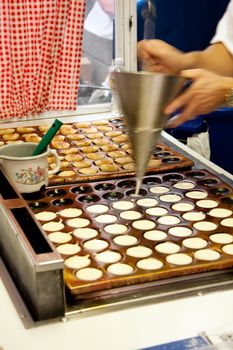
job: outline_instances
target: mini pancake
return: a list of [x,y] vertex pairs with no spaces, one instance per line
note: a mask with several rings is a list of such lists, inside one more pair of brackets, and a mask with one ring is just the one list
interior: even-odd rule
[[0,129],[0,135],[13,134],[15,131],[15,129],[11,128],[7,128],[5,129]]
[[87,168],[91,166],[91,163],[85,160],[81,160],[83,161],[73,162],[72,161],[72,166],[74,166],[74,167],[79,169],[83,168]]
[[56,149],[67,149],[71,146],[70,145],[68,142],[64,141],[52,141],[51,143],[53,148],[54,147]]
[[103,272],[100,270],[96,268],[94,268],[86,267],[81,269],[76,272],[76,275],[75,275],[78,280],[87,281],[94,281],[99,279],[103,276]]
[[95,145],[100,146],[102,146],[108,144],[108,140],[101,138],[102,139],[98,138],[99,139],[96,138],[94,139],[92,139],[92,141]]
[[128,149],[127,152],[128,154],[133,155],[133,150],[132,149]]
[[90,228],[78,228],[74,230],[73,233],[74,236],[81,239],[91,239],[97,236],[98,235],[98,231],[96,229]]
[[188,212],[182,215],[183,218],[188,221],[200,221],[205,219],[206,218],[206,214],[202,212],[195,211],[191,211],[189,212]]
[[221,256],[220,253],[214,250],[210,249],[206,248],[208,249],[202,249],[195,252],[194,251],[194,256],[197,260],[212,261],[220,259]]
[[60,216],[62,216],[66,218],[70,218],[79,217],[81,214],[82,216],[83,211],[81,209],[77,208],[67,208],[65,209],[64,209],[59,212]]
[[185,181],[182,181],[178,182],[172,186],[178,189],[191,189],[195,187],[195,184],[191,182]]
[[166,254],[174,254],[179,252],[181,248],[180,247],[178,244],[171,242],[162,242],[164,243],[160,243],[155,246],[155,250],[161,253]]
[[112,141],[119,144],[120,143],[127,142],[129,139],[128,135],[125,135],[123,134],[112,138]]
[[177,226],[170,228],[168,231],[169,234],[176,237],[187,237],[192,235],[192,230],[190,228],[181,226]]
[[105,213],[109,211],[109,207],[107,205],[99,204],[92,204],[94,205],[90,205],[86,207],[86,210],[90,213],[96,214]]
[[233,236],[227,233],[215,233],[217,234],[213,234],[209,236],[209,238],[212,242],[220,244],[228,244],[233,242]]
[[33,142],[37,143],[41,141],[42,138],[37,135],[33,136],[31,135],[29,135],[25,137],[25,141],[28,142]]
[[49,237],[50,241],[56,244],[59,244],[66,243],[72,240],[72,236],[70,234],[58,231],[57,232],[53,232],[49,234],[48,235],[48,239]]
[[108,124],[110,122],[107,120],[95,120],[97,121],[92,121],[92,125],[97,126],[104,126]]
[[208,213],[210,216],[220,218],[225,218],[232,215],[232,210],[221,208],[217,208],[210,210]]
[[209,209],[214,208],[218,206],[218,203],[216,201],[207,199],[208,200],[200,200],[196,202],[196,205],[202,208],[206,208]]
[[64,141],[65,140],[65,136],[63,135],[55,135],[53,139],[53,141]]
[[69,154],[65,156],[65,160],[69,161],[70,162],[74,162],[81,161],[83,158],[84,157],[79,154]]
[[137,220],[132,223],[132,225],[135,229],[142,230],[146,231],[154,229],[156,225],[153,221],[149,220]]
[[63,171],[59,172],[58,176],[61,177],[65,178],[68,177],[72,177],[76,175],[77,174],[73,171],[71,170],[69,171]]
[[184,202],[180,202],[172,205],[172,209],[178,211],[182,212],[186,212],[194,209],[195,207],[195,205],[191,203]]
[[[68,168],[70,163],[67,161],[61,161],[60,164],[60,169],[63,169]],[[57,164],[54,164],[54,168],[56,165]],[[51,167],[52,168],[53,168],[52,164]]]
[[79,245],[77,244],[73,244],[65,243],[67,244],[63,244],[56,247],[57,250],[60,254],[65,255],[73,255],[79,253],[81,249]]
[[123,167],[124,170],[129,171],[134,171],[135,170],[135,166],[134,163],[127,163],[129,164],[124,164]]
[[159,197],[161,201],[167,202],[170,203],[174,203],[178,202],[182,199],[181,196],[180,196],[176,194],[164,194],[166,195],[162,195]]
[[73,128],[71,127],[73,126],[67,125],[62,125],[60,129],[60,133],[63,135],[75,134],[77,130]]
[[109,157],[116,158],[125,156],[127,154],[123,151],[110,151],[112,152],[108,152],[107,154]]
[[91,239],[93,240],[89,240],[84,243],[84,248],[92,251],[100,251],[106,249],[108,246],[109,245],[107,241],[100,239]]
[[97,169],[93,167],[91,168],[90,166],[89,168],[85,168],[79,169],[79,173],[83,174],[84,175],[88,175],[86,176],[91,175],[95,175],[97,173]]
[[48,125],[41,125],[38,127],[41,132],[45,132],[51,127]]
[[159,166],[161,164],[161,160],[159,159],[151,159],[148,163],[148,167],[150,168],[151,166],[151,168]]
[[98,253],[95,255],[95,259],[97,262],[104,263],[115,263],[121,260],[122,257],[120,253],[114,251],[108,250],[105,251],[100,253]]
[[152,208],[146,209],[146,213],[149,215],[154,216],[162,216],[167,214],[168,212],[169,211],[165,208],[161,207],[156,207]]
[[84,147],[80,148],[80,152],[81,151],[84,153],[93,153],[98,151],[98,147],[96,146],[86,146],[88,147]]
[[90,139],[100,139],[104,136],[102,135],[104,134],[97,132],[89,134],[86,136]]
[[91,261],[89,257],[89,255],[85,256],[79,256],[75,255],[75,256],[70,257],[64,260],[64,264],[67,268],[74,269],[80,269],[86,267],[90,265]]
[[115,215],[109,214],[102,214],[104,215],[100,215],[95,217],[95,221],[99,223],[104,223],[108,224],[113,223],[117,221],[117,217]]
[[36,131],[36,129],[32,127],[17,127],[16,131],[17,129],[17,133],[18,132],[22,134],[27,133],[34,133],[32,132]]
[[107,132],[112,130],[112,127],[108,126],[98,126],[97,128],[98,130],[103,132]]
[[108,158],[100,160],[95,161],[95,164],[98,166],[100,166],[104,164],[113,164],[113,160],[111,159],[106,159]]
[[105,137],[106,136],[110,138],[112,138],[122,135],[122,132],[118,131],[109,131],[105,133]]
[[167,256],[166,259],[166,261],[170,264],[181,266],[184,265],[188,265],[192,263],[192,257],[187,254],[183,253],[175,253],[177,254],[172,254]]
[[159,224],[163,225],[172,226],[170,225],[175,225],[180,223],[180,219],[178,217],[171,215],[166,215],[162,216],[157,220]]
[[104,155],[103,154],[98,152],[99,153],[89,153],[85,156],[89,159],[94,160],[94,161],[99,160],[104,158]]
[[125,151],[132,150],[132,147],[130,143],[126,143],[122,145],[121,148],[122,149]]
[[169,188],[164,186],[154,186],[150,188],[149,191],[155,194],[160,194],[169,192]]
[[129,256],[137,258],[144,258],[148,257],[153,253],[152,249],[148,248],[148,247],[141,245],[136,246],[138,247],[131,247],[126,250],[126,254]]
[[233,255],[233,244],[228,244],[224,246],[223,245],[222,250],[223,252],[229,255]]
[[167,234],[164,232],[160,230],[153,230],[145,232],[143,236],[144,236],[145,239],[152,241],[161,241],[167,238]]
[[90,127],[90,123],[86,122],[79,122],[74,124],[75,128],[80,129],[89,128]]
[[119,171],[119,166],[118,166],[114,164],[102,164],[100,167],[101,171],[106,172],[114,172]]
[[123,246],[130,246],[135,245],[138,241],[138,240],[135,236],[129,235],[123,234],[125,235],[118,236],[113,238],[113,242],[118,245]]
[[199,221],[201,222],[197,222],[193,224],[193,227],[198,230],[200,231],[204,231],[208,232],[213,231],[218,227],[216,224],[209,221]]
[[120,157],[115,159],[115,162],[121,164],[125,164],[134,162],[132,161],[134,160],[130,157],[129,156],[125,157]]
[[128,231],[128,227],[126,225],[120,224],[110,224],[112,225],[107,225],[104,227],[104,231],[110,234],[115,235],[119,235],[124,234]]
[[141,269],[146,270],[157,270],[162,268],[163,267],[163,263],[159,260],[155,258],[144,258],[146,259],[142,259],[137,262],[136,266]]
[[77,152],[77,148],[72,147],[68,149],[61,149],[60,152],[62,154],[68,155],[71,154],[76,154]]
[[[19,144],[24,142],[21,140],[16,140],[14,141],[8,141],[5,143],[10,144]],[[4,145],[4,142],[0,141],[0,146]]]
[[45,231],[52,232],[59,231],[63,229],[65,227],[63,223],[61,222],[60,222],[51,221],[47,223],[42,225],[42,227]]
[[97,132],[98,130],[95,128],[84,128],[83,133],[88,134],[92,134]]
[[128,220],[136,220],[141,218],[142,216],[143,215],[139,212],[135,210],[127,210],[129,211],[124,211],[120,213],[120,217],[123,219]]
[[204,248],[208,245],[207,241],[199,237],[191,237],[193,238],[188,238],[182,241],[183,246],[190,249],[202,249]]
[[128,264],[118,262],[118,263],[113,264],[108,266],[107,271],[108,272],[114,275],[127,275],[132,274],[134,270],[132,266]]
[[35,214],[35,218],[40,221],[50,221],[54,220],[57,216],[57,214],[53,212],[47,211],[41,211],[43,212],[38,212],[40,213]]
[[228,219],[224,219],[219,223],[223,226],[228,227],[233,227],[233,218],[226,218]]
[[118,149],[118,145],[114,144],[109,144],[107,145],[108,144],[101,146],[101,149],[105,152],[109,152],[114,151]]
[[19,134],[18,133],[15,133],[11,134],[6,134],[2,135],[2,139],[6,141],[8,140],[12,141],[13,140],[17,140],[19,138]]
[[69,134],[67,135],[67,139],[71,141],[79,141],[85,139],[85,136],[79,133],[75,134]]
[[128,210],[133,208],[134,207],[134,203],[130,201],[122,200],[120,201],[114,202],[112,205],[113,208],[119,210]]
[[203,199],[207,197],[208,195],[208,193],[204,191],[199,191],[195,190],[197,191],[190,191],[185,193],[185,196],[192,199]]
[[75,218],[67,220],[67,222],[66,222],[68,226],[75,228],[82,228],[87,226],[91,223],[90,222],[88,219],[82,218]]
[[[91,145],[91,141],[89,140],[87,140],[83,139],[85,140],[73,141],[72,140],[72,144],[76,146],[77,147],[87,147]],[[77,153],[77,150],[76,151]]]
[[137,200],[136,204],[143,207],[147,207],[147,208],[155,206],[159,203],[158,202],[156,199],[150,198],[144,198]]

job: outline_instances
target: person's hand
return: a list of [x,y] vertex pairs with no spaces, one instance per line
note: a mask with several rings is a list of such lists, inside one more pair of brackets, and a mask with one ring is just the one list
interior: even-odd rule
[[221,76],[206,70],[200,69],[194,69],[190,70],[181,71],[181,76],[185,77],[192,80],[191,85],[187,89],[168,104],[164,111],[168,115],[174,114],[177,110],[180,113],[169,121],[166,127],[173,128],[201,114],[206,114],[214,110],[224,104],[226,91],[233,86],[233,79],[228,77]]
[[164,73],[169,74],[178,74],[184,67],[185,54],[172,46],[160,40],[154,39],[152,40],[143,40],[138,42],[137,49],[138,59],[142,65],[142,69],[147,71]]

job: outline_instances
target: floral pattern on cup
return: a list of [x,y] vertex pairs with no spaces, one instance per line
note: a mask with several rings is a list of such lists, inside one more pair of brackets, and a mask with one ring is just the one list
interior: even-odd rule
[[17,179],[17,182],[22,184],[33,185],[37,184],[45,180],[46,177],[47,167],[43,168],[39,166],[35,169],[32,168],[32,167],[25,169],[21,169],[15,174]]

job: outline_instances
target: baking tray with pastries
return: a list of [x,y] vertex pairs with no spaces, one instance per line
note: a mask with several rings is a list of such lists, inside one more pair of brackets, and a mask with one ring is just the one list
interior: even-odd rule
[[[49,181],[51,185],[55,184],[70,183],[78,181],[84,181],[101,179],[105,177],[120,177],[125,175],[134,176],[134,165],[132,155],[132,149],[130,144],[126,126],[123,118],[112,119],[98,120],[90,122],[79,122],[71,124],[63,124],[51,143],[49,147],[56,149],[61,161],[61,169],[56,175],[50,175]],[[149,162],[147,171],[154,172],[159,172],[183,168],[189,169],[194,164],[191,160],[167,146],[163,144],[158,144],[155,148],[152,157]],[[41,125],[39,126],[10,128],[6,129],[0,129],[0,146],[9,143],[34,142],[39,142],[51,125]],[[53,156],[49,156],[48,160],[50,169],[55,168],[55,160]]]
[[112,179],[94,182],[49,187],[43,193],[27,195],[25,197],[36,218],[50,240],[64,259],[64,277],[66,286],[70,294],[78,298],[87,293],[109,290],[113,288],[134,286],[143,283],[225,269],[233,268],[233,192],[232,187],[206,170],[190,171],[148,174],[144,177],[139,196],[135,196],[135,178]]

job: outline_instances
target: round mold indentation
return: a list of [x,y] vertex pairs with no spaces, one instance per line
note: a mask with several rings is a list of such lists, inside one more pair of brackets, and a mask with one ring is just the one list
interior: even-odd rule
[[194,253],[194,257],[198,260],[208,261],[212,261],[219,260],[221,256],[220,253],[214,250],[207,248],[206,249],[202,249],[195,252]]
[[167,157],[162,159],[162,163],[167,164],[172,164],[180,162],[181,159],[178,157]]
[[217,179],[211,178],[207,178],[199,180],[197,182],[198,185],[205,186],[213,186],[217,185],[219,181]]
[[138,243],[138,239],[134,236],[125,234],[123,235],[117,236],[113,238],[113,242],[117,245],[123,246],[125,247],[134,245]]
[[151,207],[153,207],[157,205],[158,203],[158,201],[156,199],[147,197],[148,198],[143,198],[136,201],[137,205],[148,208]]
[[112,204],[112,206],[114,209],[121,210],[128,210],[134,208],[134,203],[130,201],[124,200],[120,201],[122,200],[118,201]]
[[162,195],[159,197],[161,201],[169,203],[174,203],[178,202],[183,198],[180,195],[176,194],[166,194]]
[[83,212],[81,209],[77,208],[68,208],[61,210],[59,213],[60,216],[67,218],[73,218],[81,216]]
[[198,200],[196,203],[196,205],[202,208],[209,209],[214,208],[218,206],[218,202],[215,201],[210,199],[205,199],[207,200],[203,199],[205,200]]
[[208,195],[208,193],[204,191],[198,190],[192,190],[194,191],[189,191],[185,193],[185,195],[187,198],[194,199],[198,199],[198,200],[206,198]]
[[48,206],[48,203],[41,201],[36,201],[34,202],[29,202],[29,207],[33,210],[40,209],[44,209],[48,208],[49,204]]
[[78,244],[74,244],[67,243],[63,244],[62,244],[56,247],[57,252],[63,255],[73,255],[79,253],[81,249],[79,245]]
[[233,211],[228,209],[222,208],[213,208],[215,209],[211,209],[208,213],[208,215],[213,216],[211,217],[222,218],[226,218],[232,215]]
[[72,204],[73,202],[73,200],[69,198],[58,198],[60,199],[56,199],[51,202],[52,205],[56,207],[63,206],[67,206]]
[[208,232],[215,231],[213,230],[217,229],[218,225],[210,221],[200,221],[195,223],[194,222],[193,226],[195,229],[201,231]]
[[143,270],[150,270],[148,271],[158,270],[162,268],[163,266],[163,262],[155,258],[151,257],[149,258],[147,258],[139,260],[136,264],[137,268],[139,268]]
[[120,218],[124,219],[125,220],[137,220],[141,218],[142,216],[143,215],[139,212],[135,210],[130,210],[126,211],[122,211],[120,214]]
[[150,177],[146,177],[144,178],[142,183],[146,185],[148,185],[161,184],[161,179],[158,177],[152,176],[148,176]]
[[122,124],[123,120],[120,118],[112,118],[114,119],[110,119],[110,123],[115,124]]
[[86,211],[93,214],[101,214],[105,213],[109,211],[109,207],[107,205],[101,204],[92,204],[94,205],[90,205],[86,207]]
[[150,215],[151,216],[162,216],[167,214],[168,212],[169,211],[165,208],[161,207],[154,207],[152,208],[146,209],[146,214]]
[[163,176],[163,181],[172,182],[182,181],[184,178],[184,176],[180,174],[176,173],[171,173]]
[[201,171],[189,171],[191,172],[187,172],[186,175],[187,176],[195,179],[199,179],[205,177],[207,174],[205,172]]
[[165,216],[161,216],[157,221],[159,224],[168,226],[175,225],[176,225],[180,223],[180,219],[177,217],[173,215],[163,215]]
[[49,234],[48,235],[49,240],[55,244],[58,244],[67,243],[72,240],[72,236],[69,234],[64,232],[58,231],[54,232],[52,232]]
[[71,227],[76,228],[81,228],[86,227],[90,224],[90,220],[89,220],[85,218],[77,217],[79,218],[73,218],[66,221],[66,224]]
[[90,265],[91,263],[91,259],[90,261],[89,255],[85,256],[80,256],[74,255],[64,260],[64,265],[68,268],[77,270],[78,269],[84,268]]
[[97,235],[98,237],[98,231],[96,229],[90,228],[78,228],[74,230],[73,233],[74,236],[80,239],[83,239],[88,240],[96,237]]
[[136,197],[146,196],[147,195],[147,191],[144,189],[140,188],[139,193],[138,195],[135,195],[135,190],[131,189],[133,190],[130,190],[126,191],[126,194],[127,196]]
[[122,180],[124,181],[119,181],[117,184],[118,187],[123,188],[135,188],[136,186],[136,181],[134,180]]
[[85,281],[94,281],[98,280],[103,277],[103,273],[100,269],[87,267],[85,268],[83,268],[77,271],[75,275],[78,280]]
[[160,243],[155,246],[155,250],[160,253],[167,254],[174,254],[179,252],[181,248],[180,247],[178,244],[171,242],[162,242],[164,243]]
[[94,203],[99,201],[102,199],[99,196],[91,194],[83,196],[82,196],[78,198],[78,202],[79,201],[83,203]]
[[189,211],[182,215],[183,219],[185,219],[187,221],[200,221],[205,219],[206,218],[206,214],[202,212],[196,211]]
[[233,242],[233,237],[232,235],[227,233],[223,233],[219,232],[220,233],[216,233],[209,236],[209,238],[212,242],[220,244],[228,244]]
[[106,241],[102,239],[91,239],[93,240],[89,240],[84,243],[84,248],[91,251],[101,251],[105,249],[109,246],[109,243]]
[[153,153],[154,156],[158,158],[162,158],[167,157],[171,155],[171,152],[167,151],[158,151],[160,152],[157,151]]
[[107,225],[104,227],[104,231],[108,233],[108,234],[115,235],[120,235],[124,234],[128,231],[128,227],[126,225],[122,224],[109,224],[111,225]]
[[28,201],[33,200],[39,200],[45,197],[45,195],[43,191],[37,191],[39,192],[27,193],[22,194],[23,198]]
[[107,272],[117,276],[128,275],[132,274],[134,271],[133,267],[130,265],[125,263],[121,263],[117,262],[119,263],[112,264],[108,266],[107,271]]
[[225,197],[224,197],[220,199],[221,203],[228,205],[233,205],[233,195]]
[[141,219],[143,220],[137,220],[132,222],[132,225],[135,229],[142,230],[146,231],[154,229],[156,225],[154,221],[149,220],[145,220]]
[[228,194],[230,191],[231,190],[226,187],[222,187],[218,186],[220,187],[215,187],[210,189],[209,192],[211,194],[217,196],[222,196]]
[[91,186],[85,185],[79,185],[81,186],[76,186],[71,188],[71,192],[75,194],[82,194],[91,192],[92,190]]
[[117,220],[117,216],[110,214],[101,214],[103,215],[99,215],[95,217],[95,221],[101,224],[108,224],[115,223]]
[[188,237],[192,235],[192,230],[190,228],[183,226],[177,226],[170,228],[168,231],[169,234],[176,237]]
[[221,220],[220,224],[223,226],[228,227],[232,227],[233,229],[233,218],[228,218]]
[[168,263],[174,265],[181,266],[188,265],[192,263],[192,257],[185,253],[174,253],[176,254],[171,254],[166,257],[167,264]]
[[40,212],[36,214],[35,213],[35,218],[40,221],[50,221],[54,220],[57,216],[57,214],[53,212],[49,211],[44,211]]
[[60,197],[64,196],[63,197],[65,196],[67,192],[65,190],[61,189],[52,189],[54,190],[50,190],[46,192],[46,195],[49,197]]
[[173,187],[178,189],[185,190],[191,189],[195,187],[195,184],[191,182],[187,181],[180,181],[176,183],[173,186]]
[[149,230],[151,231],[146,231],[143,236],[144,236],[144,238],[150,241],[161,241],[167,238],[167,234],[163,231],[159,230]]
[[103,198],[111,201],[117,201],[123,198],[125,196],[122,193],[118,192],[110,191],[112,192],[108,192],[103,194]]
[[161,194],[169,192],[169,188],[165,186],[154,186],[150,188],[149,191],[154,194]]
[[153,252],[151,248],[141,245],[139,245],[135,247],[131,247],[126,250],[126,255],[127,255],[131,257],[138,258],[146,258],[150,256]]
[[198,237],[192,237],[183,240],[182,243],[185,248],[194,249],[202,249],[208,246],[208,242],[202,238]]
[[111,191],[115,189],[115,186],[111,183],[101,183],[95,186],[95,190],[100,191]]
[[122,259],[122,257],[120,253],[115,251],[107,250],[106,251],[95,254],[95,260],[100,263],[109,264],[116,263]]
[[228,245],[224,245],[222,248],[222,250],[225,254],[232,255],[233,255],[233,244],[226,244]]
[[193,203],[185,202],[179,202],[177,203],[172,205],[172,209],[179,212],[187,212],[192,210],[196,207],[195,206]]

